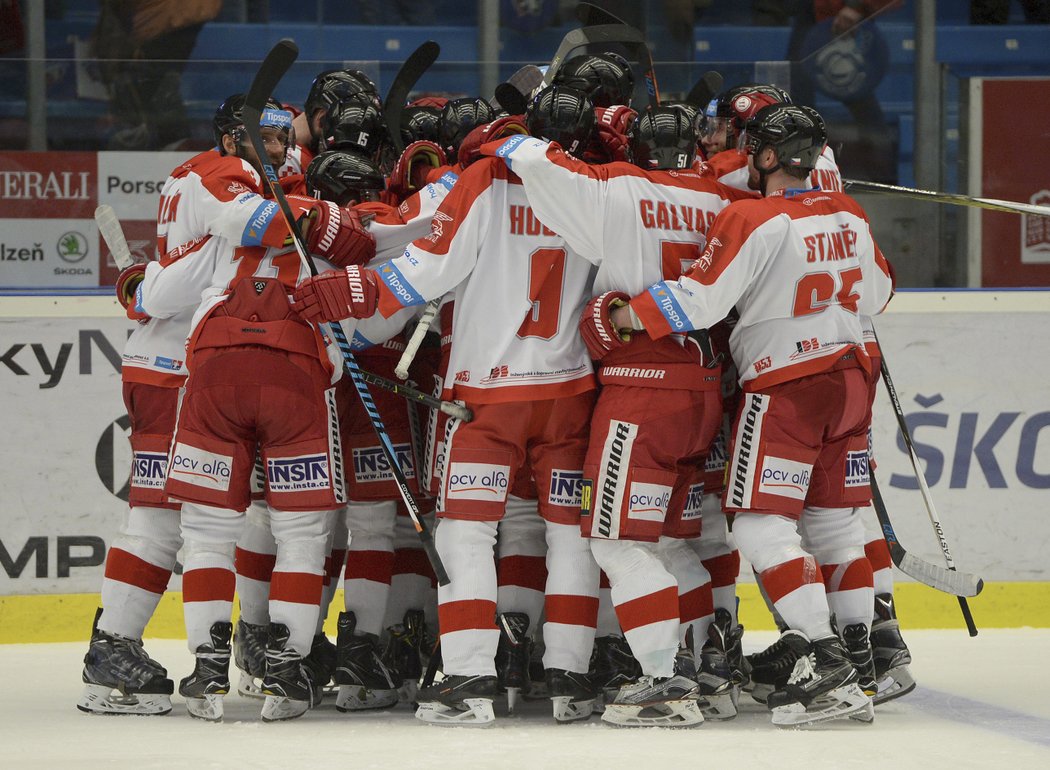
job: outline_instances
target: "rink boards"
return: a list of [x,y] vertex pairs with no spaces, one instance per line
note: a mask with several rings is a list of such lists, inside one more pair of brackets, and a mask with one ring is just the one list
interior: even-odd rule
[[[1050,627],[1050,563],[1044,546],[1050,539],[1050,357],[1050,291],[961,291],[957,292],[900,292],[878,324],[880,336],[957,568],[983,576],[988,587],[970,603],[979,627]],[[114,300],[98,296],[0,297],[0,373],[4,442],[0,478],[0,643],[86,639],[99,588],[105,550],[122,524],[131,458],[126,439],[128,422],[120,394],[119,351],[131,326]],[[899,539],[913,554],[939,564],[942,559],[886,394],[881,391],[875,409],[874,444],[880,482]],[[934,628],[963,626],[955,599],[909,581],[897,572],[899,612],[906,626]],[[177,638],[182,632],[177,576],[146,635]],[[741,619],[749,628],[772,628],[746,567],[742,570]]]

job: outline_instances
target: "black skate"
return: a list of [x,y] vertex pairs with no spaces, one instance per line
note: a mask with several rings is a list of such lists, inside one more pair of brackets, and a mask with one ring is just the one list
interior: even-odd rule
[[873,697],[877,692],[877,688],[871,644],[869,640],[868,629],[863,623],[847,625],[841,632],[841,640],[859,676],[858,684],[868,697]]
[[334,690],[327,689],[335,671],[337,655],[335,643],[334,645],[323,632],[316,634],[313,638],[310,652],[303,658],[303,663],[315,691],[314,703],[319,703],[326,693],[334,693]]
[[632,653],[625,637],[615,635],[596,638],[590,664],[590,674],[595,685],[603,696],[603,700],[598,705],[600,710],[603,703],[613,702],[622,686],[635,681],[642,674],[640,666]]
[[518,612],[504,612],[497,617],[500,634],[495,660],[496,675],[499,689],[506,692],[508,712],[513,714],[519,696],[528,685],[528,669],[530,658],[530,643],[528,632],[530,620],[527,614]]
[[706,719],[727,720],[736,717],[739,692],[728,658],[727,649],[730,643],[731,629],[731,616],[723,608],[715,612],[715,618],[708,630],[708,641],[702,646],[697,676],[699,705]]
[[248,623],[238,620],[233,637],[233,651],[235,664],[240,673],[237,691],[242,696],[256,698],[264,698],[260,685],[265,672],[265,653],[268,631],[268,626]]
[[811,642],[800,632],[789,630],[782,635],[780,641],[789,646],[799,657],[785,687],[769,695],[767,705],[772,712],[772,724],[784,727],[805,726],[844,717],[870,722],[875,718],[872,701],[858,686],[859,676],[840,640],[836,637],[829,637]]
[[403,702],[414,702],[423,672],[421,654],[425,641],[425,624],[424,615],[421,610],[407,610],[402,623],[387,628],[387,639],[381,655],[381,660],[393,677],[395,682],[401,682],[398,688],[399,700]]
[[692,727],[703,723],[704,719],[698,700],[698,685],[696,681],[696,668],[691,653],[680,651],[675,662],[675,672],[671,677],[659,678],[643,675],[634,682],[623,684],[612,702],[606,704],[602,717],[603,721],[617,726],[630,727],[654,726],[673,727]]
[[270,622],[266,652],[266,672],[262,682],[262,691],[266,697],[261,714],[263,722],[284,721],[300,717],[308,710],[317,704],[315,688],[307,670],[304,659],[299,653],[287,646],[290,631],[286,625]]
[[452,675],[435,684],[420,690],[417,696],[418,706],[415,717],[427,723],[444,726],[477,727],[488,727],[494,724],[493,700],[498,690],[498,684],[495,676],[483,675],[472,676]]
[[745,657],[745,661],[750,669],[748,684],[743,689],[750,694],[755,701],[765,704],[772,691],[784,688],[798,659],[798,652],[784,640],[785,631],[778,640],[762,651]]
[[228,674],[231,655],[231,646],[232,624],[228,622],[215,622],[210,629],[211,643],[199,645],[195,653],[196,663],[193,673],[180,681],[179,692],[186,700],[187,710],[191,716],[208,721],[223,721],[223,698],[229,691],[231,686]]
[[101,608],[96,614],[88,650],[84,659],[85,666],[82,676],[85,688],[77,704],[78,709],[87,713],[108,714],[164,715],[171,711],[170,695],[173,691],[173,681],[167,678],[167,670],[147,655],[140,640],[107,633],[97,629],[97,622],[101,614]]
[[870,634],[878,691],[873,700],[876,705],[906,695],[917,686],[909,668],[911,661],[910,652],[901,635],[895,612],[892,594],[880,594],[875,597],[875,615]]
[[598,692],[588,674],[568,671],[560,669],[546,669],[545,674],[546,687],[553,707],[553,715],[556,721],[563,723],[588,719],[595,709],[595,703],[598,698]]
[[[734,682],[739,690],[746,690],[750,683],[751,665],[742,652],[742,637],[745,629],[740,623],[731,628],[726,639],[726,654],[732,673]],[[718,617],[718,610],[716,610],[716,620]]]
[[352,611],[341,612],[338,619],[338,632],[336,648],[336,667],[332,679],[338,687],[336,706],[340,712],[385,708],[395,705],[398,701],[398,690],[394,677],[381,660],[378,651],[378,639],[375,635],[356,632],[356,617]]

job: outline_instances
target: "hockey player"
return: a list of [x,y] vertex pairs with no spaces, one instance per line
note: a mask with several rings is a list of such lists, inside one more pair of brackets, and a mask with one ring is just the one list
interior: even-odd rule
[[659,282],[610,315],[616,330],[646,329],[652,337],[714,324],[735,305],[741,315],[730,340],[745,393],[734,431],[724,508],[735,511],[734,532],[741,552],[750,560],[790,630],[781,639],[800,656],[786,686],[768,698],[775,725],[799,725],[847,716],[869,721],[874,718],[871,701],[858,685],[858,674],[841,640],[833,632],[819,564],[861,588],[871,585],[870,566],[864,556],[859,509],[871,499],[866,469],[870,362],[863,346],[860,316],[879,313],[893,294],[890,268],[872,239],[865,214],[854,201],[843,194],[794,188],[808,177],[827,140],[823,119],[811,108],[777,104],[761,109],[747,126],[745,139],[751,178],[764,195],[762,200],[737,202],[726,209],[713,224],[706,249],[679,282]]
[[579,89],[586,92],[596,108],[607,108],[615,106],[631,106],[635,84],[633,73],[630,64],[621,56],[613,52],[577,55],[565,61],[554,76],[553,83]]
[[[182,532],[185,543],[184,597],[189,644],[197,659],[196,671],[179,684],[192,715],[208,719],[222,718],[221,696],[228,692],[234,547],[249,499],[248,483],[259,448],[266,473],[266,494],[277,551],[270,598],[263,717],[267,721],[299,717],[312,703],[312,688],[301,661],[311,648],[320,596],[329,511],[337,507],[343,494],[329,469],[340,457],[332,438],[331,365],[321,338],[289,309],[286,296],[300,276],[299,258],[285,247],[289,232],[275,202],[261,196],[261,163],[248,142],[241,115],[244,99],[238,95],[227,100],[216,114],[215,131],[221,154],[203,154],[179,167],[163,190],[159,233],[169,257],[164,266],[151,263],[136,294],[136,309],[153,317],[166,318],[191,297],[201,299],[188,349],[192,374],[180,410],[165,491],[183,501]],[[309,249],[339,265],[368,260],[375,243],[352,213],[310,198],[297,198],[294,203],[303,215]],[[291,115],[272,102],[263,113],[262,132],[271,164],[280,166],[290,141]]]
[[324,71],[315,78],[303,106],[303,112],[295,116],[293,124],[297,141],[309,150],[310,157],[304,159],[303,170],[315,154],[323,149],[318,146],[318,141],[322,138],[324,121],[331,110],[341,103],[355,101],[371,104],[377,109],[381,109],[381,102],[375,84],[363,73],[357,70],[346,69]]
[[[417,718],[437,724],[491,725],[496,684],[494,658],[500,633],[495,625],[496,579],[492,550],[509,493],[524,466],[531,465],[540,495],[539,508],[547,527],[548,565],[544,664],[558,720],[589,716],[594,697],[585,676],[593,640],[598,571],[579,530],[579,481],[594,392],[594,377],[585,347],[575,330],[575,318],[590,291],[589,266],[535,217],[516,178],[501,160],[483,158],[466,169],[435,215],[432,234],[417,241],[377,273],[326,273],[301,285],[296,304],[310,318],[366,317],[376,311],[372,286],[379,286],[378,308],[384,317],[455,289],[456,301],[446,395],[464,400],[473,410],[474,420],[451,427],[435,542],[452,580],[438,591],[444,681],[419,692]],[[568,149],[580,150],[593,127],[593,108],[584,95],[574,89],[550,88],[533,102],[528,116],[530,131],[563,140]]]
[[[512,141],[484,148],[501,155],[522,179],[527,196],[540,217],[564,235],[572,247],[599,267],[594,288],[601,294],[589,303],[579,325],[592,357],[602,363],[597,374],[603,386],[593,418],[585,471],[584,529],[598,563],[609,577],[620,622],[644,676],[623,686],[613,703],[607,704],[602,720],[623,725],[690,726],[704,721],[697,696],[715,717],[735,716],[723,650],[707,645],[703,654],[704,692],[698,693],[690,650],[675,671],[681,631],[692,625],[698,651],[707,639],[712,614],[709,578],[693,554],[677,536],[685,534],[700,511],[686,510],[685,501],[721,416],[718,370],[705,369],[699,345],[680,334],[653,341],[639,333],[628,345],[608,332],[608,310],[661,278],[675,279],[700,253],[713,217],[741,194],[691,171],[697,140],[695,124],[675,108],[658,108],[641,114],[628,137],[635,162],[589,166],[538,140]],[[580,216],[582,209],[598,216]]]

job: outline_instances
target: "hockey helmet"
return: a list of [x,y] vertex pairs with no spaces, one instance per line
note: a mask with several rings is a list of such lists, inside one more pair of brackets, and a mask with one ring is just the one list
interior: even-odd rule
[[[239,93],[227,97],[217,109],[213,117],[213,137],[220,153],[225,154],[222,139],[224,135],[230,134],[238,145],[242,144],[246,138],[244,131],[243,111],[247,95]],[[291,112],[285,110],[281,104],[271,97],[267,99],[260,120],[260,126],[275,128],[285,131],[285,148],[294,143]]]
[[816,110],[808,106],[787,104],[774,104],[763,107],[746,124],[742,144],[748,154],[756,155],[768,146],[775,150],[777,166],[761,168],[756,163],[755,168],[764,175],[781,168],[800,178],[808,176],[826,146],[828,136],[824,120]]
[[690,168],[695,160],[697,145],[697,125],[684,110],[673,106],[663,106],[649,109],[639,115],[627,133],[633,162],[645,170],[678,170]]
[[308,189],[316,196],[343,206],[353,202],[376,199],[385,188],[385,179],[379,168],[373,161],[358,154],[335,150],[321,153],[312,160],[305,173],[305,179]]
[[441,110],[438,123],[438,143],[451,161],[457,157],[460,142],[477,126],[491,122],[495,119],[495,112],[484,99],[472,97],[450,99]]
[[417,141],[422,140],[437,142],[439,137],[438,132],[439,121],[441,112],[438,108],[429,106],[409,106],[404,108],[401,118],[400,128],[402,140],[405,146]]
[[565,85],[551,85],[540,91],[529,105],[526,114],[526,124],[532,136],[556,142],[569,154],[580,157],[588,145],[596,125],[593,104],[585,91]]
[[338,103],[357,98],[373,103],[377,108],[381,108],[377,87],[362,71],[346,69],[344,70],[331,70],[320,73],[313,82],[304,105],[304,110],[309,120],[317,110],[329,110]]
[[786,91],[776,86],[765,84],[745,84],[728,89],[710,102],[706,110],[701,131],[701,138],[710,153],[737,148],[745,123],[763,107],[779,103],[791,103],[790,97]]
[[386,135],[382,114],[379,108],[372,102],[356,99],[338,103],[328,111],[322,124],[322,132],[319,144],[322,150],[340,150],[359,153],[368,157],[375,157]]
[[630,64],[624,57],[612,52],[605,52],[597,54],[584,54],[573,57],[564,63],[554,76],[553,83],[570,86],[586,92],[589,96],[595,107],[606,107],[614,105],[630,105],[634,90],[634,77]]

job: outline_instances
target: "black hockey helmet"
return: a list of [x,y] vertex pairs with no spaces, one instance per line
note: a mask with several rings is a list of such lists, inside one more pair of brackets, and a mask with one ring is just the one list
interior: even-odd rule
[[328,111],[322,125],[322,131],[318,146],[323,150],[331,150],[335,149],[359,153],[369,157],[374,157],[386,136],[382,113],[376,105],[369,101],[353,99],[338,103]]
[[585,91],[565,85],[551,85],[540,91],[529,104],[526,114],[526,124],[532,136],[556,142],[569,154],[580,157],[588,145],[596,126],[593,104]]
[[374,103],[377,108],[381,107],[378,91],[374,83],[361,71],[349,69],[323,71],[314,79],[304,105],[304,111],[308,119],[312,119],[316,110],[329,110],[338,103],[357,98]]
[[[244,132],[243,110],[247,96],[241,92],[227,97],[217,109],[213,117],[213,137],[220,153],[225,154],[222,143],[222,136],[232,134],[237,144],[241,144],[245,137]],[[283,129],[288,132],[288,142],[293,141],[291,134],[291,113],[285,110],[279,102],[271,97],[266,101],[260,124]]]
[[725,128],[725,139],[721,149],[736,149],[745,125],[761,108],[773,104],[791,104],[790,95],[783,89],[773,85],[752,83],[735,86],[724,91],[710,103],[705,111],[701,134],[705,138],[714,136],[721,128]]
[[341,206],[365,200],[374,200],[385,188],[385,179],[379,168],[373,161],[358,154],[335,150],[321,153],[312,160],[305,173],[306,185],[313,195]]
[[400,129],[402,140],[405,146],[417,141],[424,140],[438,142],[439,136],[438,130],[441,111],[437,107],[421,106],[407,106],[402,112]]
[[748,154],[756,155],[767,147],[772,147],[776,154],[777,166],[761,168],[756,163],[755,168],[764,175],[782,168],[798,178],[805,178],[811,172],[826,145],[828,136],[824,120],[816,110],[808,106],[787,104],[774,104],[763,107],[746,124],[742,143]]
[[595,107],[606,107],[614,105],[630,105],[634,89],[634,77],[630,64],[624,57],[612,52],[605,52],[597,54],[584,54],[573,57],[566,61],[554,76],[553,83],[570,86],[585,91],[590,97]]
[[438,143],[452,162],[456,159],[459,146],[465,137],[477,126],[495,121],[495,111],[484,99],[472,97],[450,99],[441,110],[438,123]]
[[697,131],[699,132],[703,117],[700,108],[696,105],[688,102],[671,100],[661,102],[661,107],[669,107],[678,110],[692,123],[697,127]]
[[690,168],[694,161],[697,148],[697,124],[683,109],[671,106],[662,106],[649,109],[638,115],[628,132],[628,139],[634,164],[646,170],[678,170]]

